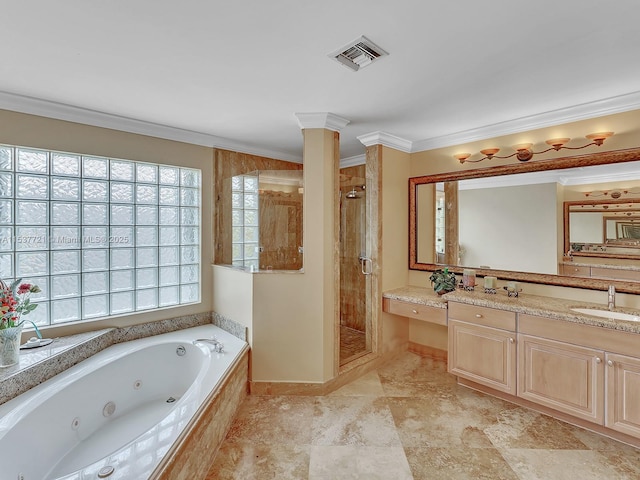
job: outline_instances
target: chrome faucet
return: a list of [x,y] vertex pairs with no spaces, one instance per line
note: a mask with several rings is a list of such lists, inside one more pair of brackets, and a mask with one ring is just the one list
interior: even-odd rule
[[616,293],[614,285],[609,285],[608,290],[608,310],[612,311],[613,310],[615,309],[615,293]]
[[194,345],[198,343],[207,343],[213,345],[215,353],[224,353],[224,345],[220,342],[214,337],[214,338],[197,339],[192,342]]

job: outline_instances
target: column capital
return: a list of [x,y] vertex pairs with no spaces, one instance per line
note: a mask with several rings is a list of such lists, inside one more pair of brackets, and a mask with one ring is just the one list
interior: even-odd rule
[[330,130],[338,132],[348,124],[349,120],[329,112],[316,112],[312,113],[294,113],[301,129],[307,129],[318,128]]
[[364,146],[383,145],[407,153],[412,153],[412,142],[410,141],[385,132],[378,131],[367,134],[361,135],[357,137]]

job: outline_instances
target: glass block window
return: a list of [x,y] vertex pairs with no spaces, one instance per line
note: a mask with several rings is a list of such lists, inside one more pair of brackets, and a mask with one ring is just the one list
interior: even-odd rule
[[191,303],[200,302],[200,262],[201,170],[180,167],[49,151],[15,146],[0,145],[0,277],[8,283],[16,278],[39,285],[42,291],[30,298],[40,305],[28,317],[38,325],[59,324]]
[[232,203],[232,265],[251,268],[255,270],[259,269],[259,186],[259,178],[257,172],[253,174],[239,175],[231,178]]

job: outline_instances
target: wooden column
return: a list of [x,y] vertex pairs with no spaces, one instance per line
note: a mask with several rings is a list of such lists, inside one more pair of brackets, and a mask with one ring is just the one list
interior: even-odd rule
[[459,249],[458,218],[458,181],[444,182],[445,204],[445,258],[444,260],[446,265],[458,265]]

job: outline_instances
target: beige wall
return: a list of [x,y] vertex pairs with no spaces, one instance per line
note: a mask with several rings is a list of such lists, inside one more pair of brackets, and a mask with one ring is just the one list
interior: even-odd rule
[[[382,256],[380,268],[382,269],[382,291],[408,285],[408,180],[410,168],[410,155],[387,147],[383,147],[381,163],[382,181],[381,193],[382,197],[382,211],[381,234]],[[409,341],[409,318],[388,314],[383,312],[381,317],[382,339],[382,353],[401,348]]]
[[505,160],[493,159],[474,164],[468,163],[462,165],[452,155],[465,152],[474,154],[473,158],[481,158],[478,153],[481,149],[494,147],[502,149],[497,155],[507,155],[514,152],[513,145],[524,143],[534,143],[534,149],[538,151],[549,147],[544,143],[545,139],[568,137],[573,139],[567,146],[579,146],[587,143],[586,134],[605,131],[612,131],[616,134],[607,140],[602,147],[590,147],[582,150],[557,152],[553,151],[543,155],[536,155],[531,161],[591,153],[608,150],[615,150],[638,147],[640,135],[640,110],[586,120],[478,141],[411,154],[411,162],[410,177],[483,168],[489,168],[500,165],[521,163],[515,159]]
[[[548,183],[494,188],[460,189],[458,195],[459,242],[464,251],[462,258],[462,265],[473,267],[487,266],[494,269],[523,271],[548,274],[558,274],[557,253],[557,240],[556,183]],[[524,217],[527,222],[520,222]]]
[[212,310],[245,326],[248,330],[248,342],[253,345],[253,312],[254,308],[253,295],[253,276],[244,272],[243,270],[222,266],[212,265],[213,277],[212,300]]
[[304,212],[303,227],[304,249],[304,273],[254,274],[254,327],[252,367],[252,381],[257,382],[324,382],[334,377],[334,336],[337,293],[335,282],[335,205],[337,173],[337,166],[334,162],[335,148],[335,133],[324,129],[309,129],[303,131],[304,141]]
[[410,319],[410,342],[428,346],[437,349],[447,351],[448,349],[448,333],[447,326],[440,325],[414,319]]
[[182,315],[211,311],[212,274],[210,266],[212,258],[211,234],[213,166],[211,148],[204,147],[146,136],[41,117],[0,110],[0,143],[115,158],[169,164],[202,169],[201,268],[201,303],[180,307],[159,309],[143,313],[113,317],[108,319],[81,323],[70,326],[48,327],[42,329],[44,334],[51,337],[113,326],[123,326],[163,319]]
[[249,273],[228,267],[214,266],[214,310],[249,327],[252,350],[252,382],[323,383],[332,378],[337,367],[334,360],[334,338],[337,292],[335,281],[335,200],[337,193],[334,184],[337,180],[336,142],[335,133],[324,129],[304,130],[304,151],[304,263],[303,272],[271,272]]

